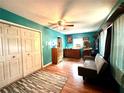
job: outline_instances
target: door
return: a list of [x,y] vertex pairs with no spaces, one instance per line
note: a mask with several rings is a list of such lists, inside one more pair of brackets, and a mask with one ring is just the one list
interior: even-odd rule
[[33,51],[33,44],[34,36],[32,31],[26,29],[22,29],[21,31],[22,43],[22,47],[23,61],[23,72],[24,76],[29,74],[33,72],[34,71],[33,68],[34,58],[33,54],[34,56]]
[[58,48],[62,48],[62,38],[61,37],[57,37],[57,46]]
[[7,79],[5,70],[6,72],[7,70],[5,66],[5,59],[4,46],[5,48],[4,43],[4,36],[3,25],[4,24],[0,23],[0,88],[7,84]]
[[33,64],[34,70],[37,70],[41,68],[41,37],[39,36],[41,36],[40,32],[34,32],[34,50],[33,48],[34,52],[33,50],[34,54],[34,66]]
[[20,28],[19,28],[12,26],[6,25],[5,28],[5,43],[6,53],[5,51],[6,59],[5,57],[7,64],[7,66],[9,70],[8,71],[9,81],[11,82],[22,77],[22,66],[21,53],[21,49],[20,34]]

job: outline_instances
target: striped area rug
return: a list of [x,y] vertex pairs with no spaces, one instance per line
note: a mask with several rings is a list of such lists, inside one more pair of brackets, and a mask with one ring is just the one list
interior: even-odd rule
[[63,88],[65,83],[67,79],[66,77],[50,73],[50,72],[43,71],[40,71],[36,72],[30,75],[15,82],[5,87],[0,90],[0,93],[60,93],[62,89]]

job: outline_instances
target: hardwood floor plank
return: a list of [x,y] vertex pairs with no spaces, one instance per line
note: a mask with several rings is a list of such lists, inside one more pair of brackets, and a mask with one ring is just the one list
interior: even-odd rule
[[91,84],[83,81],[83,78],[80,76],[78,76],[78,71],[77,67],[80,65],[81,66],[83,62],[83,60],[82,59],[78,60],[80,59],[67,59],[67,58],[63,60],[64,61],[56,65],[51,65],[44,68],[42,69],[46,71],[47,71],[61,75],[63,75],[67,77],[68,79],[62,91],[62,93],[117,93],[109,87],[108,89],[108,87],[100,86],[95,84]]

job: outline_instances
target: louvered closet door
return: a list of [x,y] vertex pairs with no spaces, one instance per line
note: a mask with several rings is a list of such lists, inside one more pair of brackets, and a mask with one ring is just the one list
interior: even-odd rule
[[7,84],[7,80],[6,73],[7,70],[5,66],[5,52],[4,54],[5,49],[3,48],[5,48],[4,43],[4,34],[3,25],[4,24],[0,23],[0,87],[2,87]]
[[21,53],[21,49],[20,34],[20,28],[19,28],[12,26],[6,25],[5,28],[6,29],[5,32],[5,40],[6,52],[5,56],[6,54],[6,60],[9,70],[8,74],[9,76],[9,81],[11,82],[22,77],[22,66]]
[[33,54],[34,56],[33,51],[33,36],[34,38],[33,32],[25,29],[21,29],[22,43],[22,47],[23,61],[23,72],[24,76],[29,74],[33,72],[34,70],[33,69],[34,58]]
[[41,36],[40,32],[34,32],[34,50],[33,48],[34,52],[34,70],[37,70],[41,68],[41,37],[39,36]]

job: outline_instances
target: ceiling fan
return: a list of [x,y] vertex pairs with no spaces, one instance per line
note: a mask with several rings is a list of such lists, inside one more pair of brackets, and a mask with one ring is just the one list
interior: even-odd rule
[[58,20],[58,21],[54,23],[50,22],[47,23],[51,24],[49,26],[53,28],[56,28],[60,30],[66,30],[67,27],[74,27],[74,24],[70,22],[68,22],[64,20]]
[[66,2],[65,2],[61,13],[59,19],[58,17],[59,20],[54,23],[55,22],[48,22],[49,25],[48,26],[54,29],[55,28],[59,30],[66,30],[70,27],[73,27],[77,25],[78,24],[80,24],[85,23],[85,22],[81,20],[78,20],[74,21],[76,20],[70,21],[65,21],[68,19],[64,19],[67,14],[68,13],[71,8],[72,10],[73,5],[75,4],[76,0],[66,0]]

